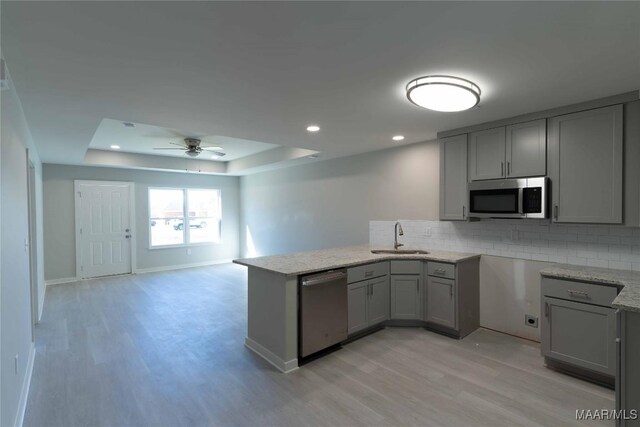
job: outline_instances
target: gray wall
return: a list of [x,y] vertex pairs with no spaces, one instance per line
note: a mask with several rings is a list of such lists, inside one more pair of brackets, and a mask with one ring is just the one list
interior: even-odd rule
[[369,239],[369,219],[438,219],[439,175],[439,151],[437,142],[433,141],[398,147],[366,154],[322,161],[316,163],[245,176],[240,179],[241,197],[241,251],[243,256],[266,255],[367,243]]
[[[27,168],[27,148],[35,167],[36,179],[36,232],[38,263],[38,289],[36,297],[41,305],[44,299],[42,213],[42,198],[41,165],[35,150],[19,100],[10,83],[9,90],[4,90],[1,95],[0,176],[1,205],[0,222],[0,354],[1,360],[0,383],[0,425],[9,426],[20,421],[21,409],[25,403],[29,374],[29,361],[34,351],[31,332],[31,304],[29,254],[24,242],[29,238],[28,215]],[[18,371],[14,370],[14,359],[18,356]]]
[[[238,230],[240,213],[239,204],[239,178],[234,177],[95,167],[45,164],[43,168],[44,196],[45,278],[51,280],[71,278],[75,276],[74,180],[130,181],[135,183],[135,213],[137,248],[137,268],[142,270],[226,260],[239,256]],[[195,246],[191,247],[191,255],[187,255],[187,247],[175,248],[149,249],[148,208],[148,188],[154,186],[208,188],[217,188],[222,190],[222,244]]]

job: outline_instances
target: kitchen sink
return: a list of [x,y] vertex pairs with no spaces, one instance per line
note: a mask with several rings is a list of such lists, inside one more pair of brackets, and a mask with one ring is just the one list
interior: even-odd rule
[[371,250],[371,253],[376,254],[429,254],[429,252],[428,251],[420,250],[411,250],[407,249],[403,250],[400,249],[396,250],[384,250],[380,249],[382,250]]

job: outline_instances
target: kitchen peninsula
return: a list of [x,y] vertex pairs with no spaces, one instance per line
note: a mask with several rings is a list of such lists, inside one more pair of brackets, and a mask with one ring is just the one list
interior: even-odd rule
[[[461,338],[479,326],[479,296],[478,277],[480,255],[433,250],[426,253],[415,253],[405,254],[395,253],[373,254],[368,245],[253,258],[238,259],[233,262],[248,267],[248,330],[245,345],[283,372],[288,372],[298,368],[298,288],[300,276],[308,274],[346,268],[350,277],[349,282],[364,283],[367,277],[391,276],[391,316],[384,318],[401,325],[414,326],[431,325],[435,330]],[[451,313],[435,311],[447,307],[446,302],[431,310],[439,315],[431,319],[425,318],[427,290],[424,281],[432,291],[431,300],[436,301],[440,298],[451,299]],[[403,303],[414,304],[416,308],[413,316],[401,307]],[[368,272],[358,267],[365,265],[377,266]],[[373,288],[365,284],[367,296],[373,295]],[[393,316],[394,306],[399,308],[397,316]],[[464,305],[464,310],[457,309],[458,305]],[[361,272],[362,278],[356,277]]]

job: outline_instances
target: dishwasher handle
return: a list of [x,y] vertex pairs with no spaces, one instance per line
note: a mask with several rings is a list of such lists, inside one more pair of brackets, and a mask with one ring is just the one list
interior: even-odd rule
[[302,280],[302,286],[312,286],[334,282],[339,280],[346,279],[347,275],[346,272],[340,271],[335,272],[330,272],[326,274],[319,275]]

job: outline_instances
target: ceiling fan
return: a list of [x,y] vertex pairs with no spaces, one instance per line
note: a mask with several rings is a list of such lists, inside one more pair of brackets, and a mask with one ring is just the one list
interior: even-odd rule
[[197,138],[184,138],[184,144],[179,144],[171,142],[169,144],[177,146],[181,148],[165,147],[158,147],[153,149],[158,150],[181,150],[185,152],[185,154],[191,157],[195,157],[199,156],[203,152],[211,153],[218,156],[218,157],[222,157],[226,155],[223,148],[218,146],[201,146],[201,140]]

